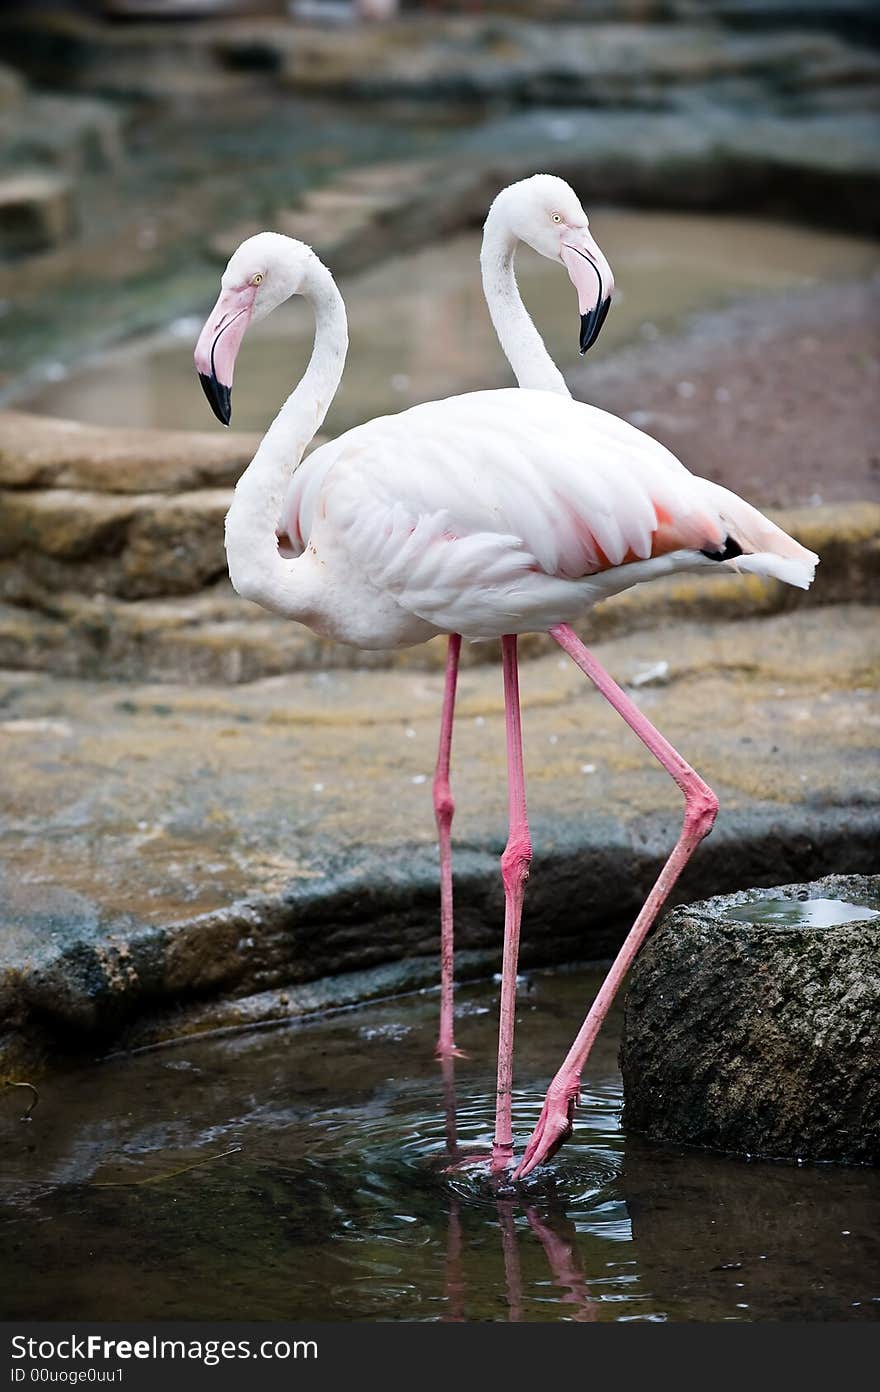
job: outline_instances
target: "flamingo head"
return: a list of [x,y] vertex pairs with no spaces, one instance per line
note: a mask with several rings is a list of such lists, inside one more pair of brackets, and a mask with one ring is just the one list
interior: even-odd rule
[[490,209],[490,217],[500,217],[511,236],[525,242],[540,254],[564,265],[577,292],[580,317],[579,349],[582,355],[596,342],[609,310],[614,289],[614,277],[608,262],[589,230],[588,218],[572,188],[562,179],[554,175],[538,174],[511,185],[500,193]]
[[226,426],[231,418],[231,392],[236,357],[249,324],[258,321],[299,291],[315,254],[305,244],[281,234],[265,232],[249,237],[234,252],[221,278],[221,293],[199,336],[194,353],[195,364],[204,392],[215,415]]

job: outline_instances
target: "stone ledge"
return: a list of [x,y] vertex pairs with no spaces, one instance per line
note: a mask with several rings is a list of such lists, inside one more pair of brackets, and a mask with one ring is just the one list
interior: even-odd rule
[[227,90],[234,83],[283,80],[303,91],[356,95],[401,93],[451,100],[548,100],[570,100],[580,95],[588,78],[587,96],[660,98],[679,85],[700,84],[730,76],[757,80],[785,95],[787,81],[808,88],[817,80],[873,76],[870,49],[827,31],[860,33],[872,24],[868,0],[810,7],[812,23],[807,28],[803,5],[728,3],[616,3],[606,0],[584,15],[582,6],[556,5],[538,23],[532,6],[523,14],[459,15],[411,14],[369,30],[310,25],[267,16],[180,20],[171,25],[143,18],[121,25],[103,24],[85,15],[59,14],[9,17],[2,27],[9,55],[36,69],[44,80],[65,80],[110,94],[160,98],[179,93],[184,77],[202,94]]
[[[342,171],[330,184],[306,194],[295,208],[277,208],[271,219],[274,228],[308,242],[337,274],[351,274],[383,260],[390,242],[397,252],[413,249],[468,225],[479,226],[499,187],[546,167],[570,181],[587,205],[620,203],[666,208],[760,210],[866,233],[876,233],[875,193],[880,185],[874,117],[827,114],[795,118],[766,113],[748,118],[720,107],[707,110],[696,124],[692,113],[660,112],[588,111],[564,115],[564,139],[555,136],[546,116],[509,117],[503,154],[498,129],[485,136],[478,130],[452,158],[375,164],[355,171]],[[262,225],[249,219],[219,232],[209,240],[209,251],[224,264],[243,239],[261,230]]]
[[73,489],[125,494],[175,492],[206,487],[232,487],[256,451],[261,436],[237,432],[130,429],[102,427],[14,410],[0,411],[0,489]]
[[14,167],[23,164],[45,165],[74,177],[95,170],[113,170],[123,163],[123,116],[109,104],[82,95],[68,96],[29,92],[21,105],[13,110],[3,112],[0,100],[0,166]]
[[0,173],[0,256],[13,257],[55,246],[71,236],[78,222],[74,185],[66,175],[34,168]]
[[193,593],[227,573],[223,526],[232,491],[206,488],[191,493],[127,495],[83,492],[63,489],[0,492],[0,590],[7,599],[43,602],[54,608],[53,594],[83,589],[92,596],[109,594],[126,599]]
[[452,16],[415,23],[411,20],[365,29],[333,31],[301,26],[278,48],[279,76],[300,92],[346,97],[470,102],[489,100],[564,106],[581,104],[655,107],[672,103],[677,90],[736,78],[758,84],[763,98],[809,91],[822,83],[866,85],[877,81],[880,66],[872,53],[829,34],[775,30],[761,35],[737,34],[709,24],[543,24],[512,19]]

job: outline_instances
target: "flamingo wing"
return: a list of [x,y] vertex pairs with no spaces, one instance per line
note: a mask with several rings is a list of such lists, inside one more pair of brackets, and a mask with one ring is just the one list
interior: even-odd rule
[[811,555],[736,496],[690,474],[665,447],[615,416],[554,394],[513,389],[479,393],[426,404],[358,428],[309,457],[310,476],[298,486],[299,527],[304,537],[328,531],[359,575],[412,613],[440,627],[479,637],[554,622],[627,585],[668,570],[735,558],[754,545],[730,545],[732,517],[748,508],[751,536],[764,540],[774,532],[803,557]]

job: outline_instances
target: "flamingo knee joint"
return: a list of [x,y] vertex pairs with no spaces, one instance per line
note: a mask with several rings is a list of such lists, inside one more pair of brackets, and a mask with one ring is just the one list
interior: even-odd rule
[[502,878],[506,891],[515,891],[522,888],[529,876],[532,853],[530,840],[524,836],[515,836],[510,839],[501,857]]
[[686,800],[685,826],[688,833],[701,840],[711,832],[718,814],[720,804],[717,796],[706,784],[701,784]]

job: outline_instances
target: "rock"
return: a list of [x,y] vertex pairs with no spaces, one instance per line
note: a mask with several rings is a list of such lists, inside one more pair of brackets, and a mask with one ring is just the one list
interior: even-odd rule
[[[874,0],[809,0],[808,5],[802,0],[699,0],[699,11],[702,16],[741,29],[761,30],[788,25],[799,30],[815,27],[848,35],[860,41],[876,42],[879,28],[877,10]],[[654,0],[653,4],[644,5],[642,0],[611,0],[611,8],[625,12],[633,20],[649,17],[691,19],[694,13],[694,0]]]
[[49,490],[37,492],[18,491],[5,494],[0,515],[0,560],[23,554],[32,557],[39,555],[78,562],[106,550],[117,551],[122,543],[122,535],[138,503],[125,495],[92,495],[62,490]]
[[[383,163],[340,174],[329,186],[307,192],[296,208],[277,210],[272,221],[275,228],[310,244],[337,273],[349,274],[383,261],[391,245],[398,251],[416,248],[481,219],[497,187],[489,194],[494,174],[472,161],[454,162],[439,160]],[[261,229],[256,221],[247,221],[225,228],[211,237],[208,249],[217,260],[225,263],[242,240]]]
[[0,176],[0,255],[12,256],[30,253],[54,246],[73,235],[77,220],[73,186],[68,179],[56,174],[34,170]]
[[[152,686],[11,672],[0,681],[0,758],[4,767],[0,907],[0,1052],[40,1068],[61,1034],[72,1051],[278,1015],[277,992],[335,975],[427,959],[436,966],[438,878],[430,789],[443,680],[436,670],[301,672],[243,685]],[[840,867],[860,873],[873,865],[880,824],[869,684],[878,631],[869,610],[822,607],[713,629],[688,624],[599,644],[598,657],[624,680],[664,654],[670,657],[669,682],[636,693],[646,712],[718,791],[722,813],[679,889],[688,897]],[[614,951],[674,841],[682,816],[677,791],[575,668],[556,653],[523,664],[525,751],[534,857],[523,930],[523,964],[602,958]],[[457,941],[484,973],[499,964],[503,902],[498,862],[506,835],[504,714],[499,668],[481,663],[462,672],[453,765]],[[322,989],[302,998],[332,1000]]]
[[[489,204],[502,185],[544,168],[569,179],[587,204],[620,202],[654,207],[765,212],[868,233],[876,232],[880,172],[874,115],[830,114],[794,118],[770,113],[749,115],[715,106],[693,113],[625,111],[530,112],[478,126],[452,158],[374,164],[358,171],[341,171],[331,184],[305,194],[296,207],[276,209],[271,220],[276,229],[308,242],[337,274],[351,274],[383,260],[389,253],[413,249],[463,227],[481,225]],[[243,239],[262,229],[263,223],[248,218],[211,235],[208,252],[223,265]]]
[[222,527],[231,497],[231,490],[204,490],[172,496],[84,493],[57,489],[31,493],[23,490],[0,495],[0,588],[7,598],[34,597],[43,587],[57,594],[79,587],[93,595],[112,594],[124,599],[191,593],[227,574]]
[[[217,41],[225,34],[233,47],[237,33],[242,35],[243,22],[232,17],[231,24],[203,17],[175,19],[174,24],[155,22],[146,17],[121,24],[108,23],[99,16],[59,10],[29,13],[20,10],[2,18],[0,32],[6,55],[25,70],[31,79],[44,84],[125,98],[185,98],[186,94],[213,94],[229,88],[229,77]],[[256,32],[263,26],[277,33],[276,42],[283,45],[290,23],[258,19],[252,24]]]
[[876,201],[880,178],[875,116],[864,111],[787,114],[754,102],[748,114],[720,103],[699,102],[691,110],[651,112],[616,110],[565,111],[564,115],[528,110],[476,129],[464,143],[462,156],[480,162],[495,175],[495,187],[543,166],[571,181],[587,204],[622,202],[645,206],[731,210],[770,213],[852,231],[876,232]]
[[77,175],[87,171],[115,169],[121,162],[123,153],[122,133],[123,117],[110,104],[84,96],[61,96],[53,94],[28,94],[19,106],[10,111],[3,111],[0,99],[0,165],[47,165],[71,175]]
[[[672,910],[636,961],[627,1000],[621,1057],[627,1127],[654,1139],[706,1146],[756,1157],[877,1164],[880,1153],[880,876],[831,875],[808,883],[739,892]],[[840,900],[875,911],[874,916],[817,926],[796,922],[803,900]],[[766,921],[757,907],[754,922],[741,915],[767,898],[789,901],[788,922]]]
[[793,96],[821,85],[877,84],[880,66],[872,53],[829,34],[783,31],[755,36],[732,33],[714,25],[662,24],[542,24],[509,18],[449,17],[415,26],[405,22],[365,31],[302,30],[285,50],[281,73],[298,90],[352,97],[474,101],[497,100],[542,105],[658,108],[673,105],[681,89],[748,80],[766,98],[777,93]]
[[726,100],[809,100],[818,88],[831,88],[840,94],[877,83],[877,59],[862,39],[867,20],[867,4],[852,0],[842,16],[827,4],[815,9],[806,26],[803,6],[756,6],[719,0],[711,9],[679,2],[591,6],[587,24],[581,7],[554,7],[554,13],[455,15],[408,15],[399,22],[368,27],[310,26],[267,16],[195,23],[103,25],[84,15],[60,14],[10,17],[2,27],[6,51],[40,80],[128,97],[174,99],[187,91],[213,95],[253,82],[282,81],[305,93],[361,98],[514,103],[669,106],[696,90],[719,86]]
[[0,489],[73,489],[128,494],[187,491],[202,488],[232,487],[256,451],[261,436],[239,432],[146,430],[102,427],[10,410],[0,412]]

